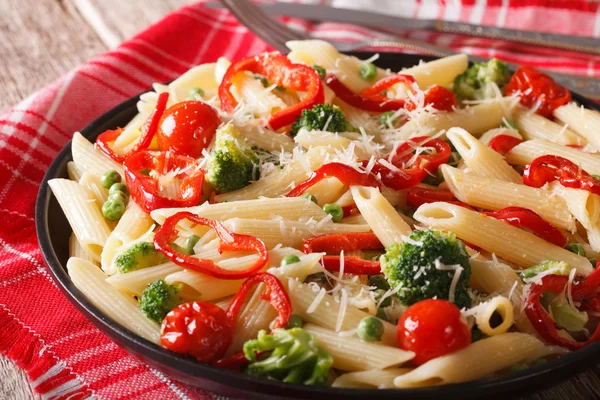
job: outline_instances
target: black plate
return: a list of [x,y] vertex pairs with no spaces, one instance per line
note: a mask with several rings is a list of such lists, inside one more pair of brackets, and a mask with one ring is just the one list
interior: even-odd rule
[[[326,399],[363,399],[373,397],[389,399],[478,398],[486,397],[490,398],[512,394],[519,394],[555,384],[594,364],[600,352],[600,342],[551,362],[500,378],[419,389],[390,389],[386,390],[321,388],[288,384],[256,378],[198,363],[188,357],[177,355],[136,335],[108,318],[75,287],[66,271],[69,236],[72,231],[56,199],[47,185],[48,180],[55,178],[67,178],[67,162],[72,160],[70,142],[57,156],[49,168],[41,184],[36,204],[36,225],[39,244],[53,279],[70,302],[100,330],[131,353],[153,367],[184,382],[221,395],[249,399],[295,398]],[[137,114],[136,104],[138,95],[112,109],[82,130],[83,135],[92,142],[103,131],[125,125]],[[428,61],[435,58],[418,55],[381,53],[376,65],[394,70],[415,65],[422,59]],[[600,110],[599,105],[574,93],[573,98],[588,108]],[[374,53],[353,53],[364,60]]]

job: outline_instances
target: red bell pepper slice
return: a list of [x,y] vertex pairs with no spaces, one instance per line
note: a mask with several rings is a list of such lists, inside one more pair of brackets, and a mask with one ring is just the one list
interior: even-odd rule
[[237,319],[238,315],[252,288],[261,283],[265,283],[265,293],[261,296],[264,300],[269,301],[278,313],[278,318],[274,324],[273,329],[283,328],[287,325],[292,313],[292,308],[290,299],[284,287],[278,278],[271,274],[265,272],[259,273],[248,278],[237,292],[229,306],[227,312],[229,318],[234,324]]
[[[451,91],[438,85],[434,85],[425,92],[424,97],[424,106],[431,105],[436,109],[440,111],[452,111],[458,104],[456,95]],[[411,101],[407,101],[404,108],[408,111],[416,110],[417,106]]]
[[[587,341],[583,342],[576,342],[567,338],[560,336],[557,329],[556,323],[544,308],[539,299],[543,293],[548,291],[559,294],[563,292],[568,282],[568,277],[556,275],[549,275],[542,278],[542,284],[533,284],[530,289],[525,312],[536,330],[547,342],[567,348],[571,350],[576,350],[586,346],[600,339],[600,324],[597,326],[595,331]],[[595,269],[592,273],[577,285],[573,285],[572,290],[572,296],[574,301],[581,302],[585,305],[589,304],[587,300],[596,301],[600,274],[600,269]]]
[[301,195],[309,188],[320,181],[328,177],[334,177],[340,180],[345,186],[365,186],[378,187],[379,185],[375,178],[372,175],[360,172],[352,167],[341,163],[334,162],[326,164],[313,172],[312,176],[302,182],[288,193],[286,197],[297,197]]
[[379,93],[398,83],[404,83],[411,85],[415,82],[413,77],[406,75],[397,74],[381,79],[372,86],[364,90],[359,94],[355,93],[345,85],[334,75],[328,75],[325,81],[329,87],[336,95],[339,98],[350,105],[363,110],[375,112],[395,111],[404,107],[405,103],[405,99],[391,99]]
[[[198,205],[201,198],[204,179],[204,172],[200,167],[198,161],[190,157],[175,154],[171,152],[144,150],[133,154],[124,161],[124,170],[125,178],[133,199],[138,206],[148,213],[155,209],[164,208],[187,207]],[[161,175],[178,171],[177,177],[182,179],[179,193],[177,198],[167,198],[159,194],[159,184],[157,178],[140,173],[140,171],[149,169]]]
[[324,102],[324,89],[320,78],[316,70],[306,65],[292,63],[286,56],[275,52],[272,53],[264,53],[233,63],[226,72],[219,87],[218,91],[222,110],[232,112],[238,103],[230,91],[233,78],[237,73],[246,71],[262,75],[275,84],[292,90],[306,93],[301,102],[274,113],[268,121],[268,125],[274,130],[293,123],[301,114],[303,109],[309,109],[316,105]]
[[[239,234],[229,231],[218,221],[200,217],[190,212],[179,212],[166,219],[154,236],[154,247],[172,261],[183,268],[203,273],[219,279],[243,279],[254,275],[264,267],[268,259],[268,253],[267,248],[263,241],[253,236]],[[198,258],[179,253],[171,247],[171,243],[178,236],[177,223],[183,219],[187,219],[199,225],[212,227],[220,241],[219,251],[254,251],[258,253],[258,260],[245,270],[230,270],[221,268],[211,260]]]
[[[337,253],[344,251],[369,250],[385,249],[375,234],[371,233],[346,233],[344,234],[327,234],[314,237],[304,241],[303,250],[304,253],[320,252]],[[380,265],[378,261],[365,260],[359,257],[353,256],[344,256],[343,262],[345,273],[356,274],[373,275],[381,273]],[[329,271],[340,271],[342,262],[340,255],[327,255],[322,258],[322,264],[325,269]]]
[[114,130],[108,130],[98,136],[96,140],[96,148],[117,162],[123,163],[125,159],[134,154],[149,147],[157,131],[159,122],[166,108],[169,94],[166,92],[159,95],[155,108],[143,125],[141,129],[141,135],[137,142],[127,153],[121,154],[116,153],[110,146],[122,133],[124,129],[120,128]]
[[[391,169],[379,163],[375,164],[372,170],[373,174],[381,176],[381,182],[386,186],[396,190],[402,190],[417,185],[430,174],[435,173],[440,165],[446,163],[449,159],[452,151],[449,144],[439,139],[433,138],[426,136],[420,136],[408,140],[397,148],[390,162],[401,171]],[[413,157],[414,150],[419,147],[432,147],[436,152],[432,154],[420,154],[413,160],[411,168],[405,168],[406,165]]]
[[509,135],[503,135],[503,134],[494,137],[489,143],[488,146],[497,152],[503,155],[507,153],[515,147],[523,142],[523,140],[517,138]]
[[557,108],[571,101],[571,94],[567,89],[557,83],[549,76],[531,67],[525,66],[520,66],[511,78],[505,89],[506,95],[510,95],[519,91],[521,100],[521,104],[531,108],[539,101],[541,103],[536,112],[539,114],[547,117],[552,115],[553,111]]
[[587,172],[579,168],[579,166],[571,161],[561,157],[553,155],[544,155],[533,160],[531,164],[525,167],[523,178],[523,184],[534,187],[541,187],[545,184],[552,181],[557,180],[565,187],[586,190],[592,193],[600,195],[600,182]]
[[506,222],[513,226],[526,229],[543,239],[560,247],[564,247],[567,243],[567,239],[559,230],[536,213],[530,209],[519,207],[509,207],[493,212],[484,212],[483,214]]
[[408,190],[407,197],[407,205],[414,208],[417,208],[423,204],[435,202],[452,202],[456,200],[453,194],[450,190],[442,189],[432,189],[421,187],[413,187]]

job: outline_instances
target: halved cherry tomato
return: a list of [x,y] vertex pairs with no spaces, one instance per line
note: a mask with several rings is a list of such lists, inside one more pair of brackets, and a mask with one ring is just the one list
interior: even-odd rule
[[233,339],[234,323],[228,317],[225,311],[216,305],[198,301],[182,304],[170,311],[162,322],[161,331],[161,346],[178,353],[191,355],[201,362],[215,362],[224,356]]
[[427,299],[410,306],[402,315],[398,322],[397,331],[398,342],[401,348],[415,353],[415,357],[412,361],[415,365],[420,365],[432,359],[455,352],[468,346],[471,342],[471,330],[464,320],[458,307],[449,301],[437,299]]
[[543,116],[550,116],[555,109],[567,103],[571,100],[571,94],[567,89],[557,83],[549,76],[531,67],[525,66],[520,66],[512,77],[505,89],[506,95],[510,95],[516,92],[521,92],[521,104],[531,108],[539,101],[541,104],[536,112]]
[[176,104],[167,109],[160,120],[157,135],[158,144],[161,150],[170,150],[178,154],[185,155],[195,158],[199,158],[202,154],[202,152],[210,143],[220,123],[219,115],[215,109],[207,104],[199,101],[185,101]]

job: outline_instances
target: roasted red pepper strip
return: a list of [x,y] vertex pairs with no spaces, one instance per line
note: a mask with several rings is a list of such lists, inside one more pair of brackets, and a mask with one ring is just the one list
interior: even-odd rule
[[526,229],[543,239],[560,247],[564,247],[567,243],[567,238],[555,227],[530,209],[519,207],[509,207],[493,212],[484,212],[484,214],[506,222],[513,226]]
[[265,283],[265,292],[262,296],[263,299],[270,302],[279,315],[277,321],[273,324],[273,329],[282,328],[288,324],[292,311],[291,303],[288,295],[285,289],[279,279],[273,275],[265,272],[254,275],[248,278],[237,292],[229,306],[227,312],[229,318],[234,324],[237,319],[238,315],[252,288],[261,283]]
[[[227,230],[220,222],[202,217],[189,212],[179,212],[166,219],[154,236],[154,247],[176,264],[186,269],[200,272],[219,279],[242,279],[247,278],[260,271],[265,265],[268,259],[268,251],[263,241],[253,236],[238,234]],[[251,266],[244,270],[230,270],[221,268],[211,260],[198,258],[181,254],[172,248],[171,244],[178,234],[177,225],[182,219],[187,219],[196,224],[211,227],[215,232],[220,241],[219,252],[228,251],[254,251],[258,253],[258,260]]]
[[[335,253],[340,253],[344,251],[369,250],[385,249],[375,234],[371,233],[346,233],[344,234],[327,234],[314,237],[304,241],[303,250],[304,253],[320,252]],[[354,256],[344,256],[344,273],[373,275],[381,273],[379,262],[367,260]],[[323,257],[322,262],[324,269],[331,271],[339,271],[341,266],[341,255],[328,255]]]
[[306,92],[301,102],[274,113],[268,121],[268,125],[274,130],[293,123],[300,116],[303,109],[309,109],[316,105],[324,102],[324,89],[317,71],[309,66],[301,64],[293,64],[285,55],[275,52],[273,53],[264,53],[233,63],[226,72],[219,87],[219,96],[222,109],[227,112],[233,111],[238,103],[230,91],[233,79],[237,73],[245,71],[263,75],[272,83],[295,91]]
[[334,253],[339,253],[343,251],[370,250],[385,249],[375,234],[371,233],[343,233],[341,234],[327,234],[321,235],[305,240],[302,251],[305,253],[319,252]]
[[166,108],[169,95],[167,92],[159,94],[155,109],[145,122],[141,129],[141,135],[137,142],[127,153],[121,154],[116,153],[110,146],[122,133],[124,129],[109,130],[99,135],[96,141],[96,147],[102,152],[117,162],[122,163],[125,159],[134,154],[149,147],[157,131],[159,122]]
[[213,364],[214,365],[221,368],[239,371],[243,367],[249,364],[249,360],[245,356],[244,352],[240,351],[228,357],[220,359]]
[[438,202],[448,202],[457,201],[453,194],[450,190],[438,189],[431,189],[423,187],[413,187],[408,190],[407,197],[407,205],[414,208],[417,208],[423,204],[427,203]]
[[520,103],[532,109],[539,100],[540,105],[536,112],[539,114],[547,117],[551,115],[554,110],[559,107],[570,102],[571,98],[570,92],[565,88],[557,83],[549,76],[531,67],[525,66],[521,66],[516,71],[507,85],[505,89],[506,96],[520,91]]
[[[424,97],[424,106],[431,105],[436,109],[440,111],[452,111],[458,104],[456,95],[451,91],[438,85],[434,85],[425,92]],[[407,101],[404,108],[409,111],[415,110],[418,107],[411,101]]]
[[503,155],[509,152],[513,148],[523,142],[523,140],[517,138],[509,135],[497,135],[489,142],[488,146],[497,152]]
[[[170,152],[144,150],[133,154],[124,161],[124,170],[125,178],[133,199],[138,206],[148,213],[155,209],[164,208],[187,207],[198,205],[201,198],[204,178],[204,172],[200,167],[198,161],[190,157],[175,154]],[[158,178],[139,173],[144,170],[150,170],[162,175],[176,171],[183,171],[176,176],[181,179],[180,191],[177,198],[168,198],[160,195]]]
[[312,176],[302,182],[288,193],[286,197],[297,197],[301,195],[309,188],[323,179],[330,177],[334,177],[340,180],[345,186],[365,186],[378,187],[379,185],[375,178],[371,174],[362,173],[347,165],[335,162],[326,164],[313,172]]
[[363,110],[375,112],[395,111],[404,107],[405,103],[405,99],[391,99],[379,93],[397,83],[402,82],[412,85],[415,79],[407,75],[393,75],[382,79],[376,83],[371,87],[364,90],[359,94],[355,93],[345,85],[334,75],[328,75],[325,81],[329,87],[336,95],[339,98],[348,104]]
[[[425,136],[420,136],[408,140],[397,148],[390,162],[401,171],[393,170],[377,162],[372,169],[373,174],[381,176],[381,182],[386,186],[395,190],[402,190],[414,186],[419,183],[429,175],[435,173],[440,165],[447,162],[451,154],[451,148],[449,144],[439,139],[435,139]],[[409,162],[413,156],[414,150],[419,147],[429,147],[434,148],[436,152],[432,154],[421,153],[413,160],[411,168],[405,168],[405,164]]]
[[[560,336],[557,329],[556,323],[544,308],[539,299],[543,293],[548,291],[559,294],[562,293],[568,283],[568,277],[555,275],[544,276],[541,284],[533,284],[530,290],[525,311],[532,324],[536,330],[547,342],[561,346],[572,350],[576,350],[600,339],[600,325],[597,326],[595,331],[587,341],[583,342],[576,342],[567,338]],[[578,287],[582,285],[589,287],[584,283],[591,277],[595,282],[597,279],[596,269],[578,285],[573,285],[573,297],[574,301],[581,301],[585,304],[585,298],[576,295]],[[593,293],[597,292],[597,285]],[[588,298],[593,298],[590,293]]]
[[523,184],[534,187],[541,187],[545,184],[554,180],[558,180],[562,186],[572,188],[586,190],[595,194],[600,195],[600,182],[587,172],[579,168],[579,166],[571,161],[561,157],[553,155],[544,155],[533,160],[531,164],[526,166],[523,175]]

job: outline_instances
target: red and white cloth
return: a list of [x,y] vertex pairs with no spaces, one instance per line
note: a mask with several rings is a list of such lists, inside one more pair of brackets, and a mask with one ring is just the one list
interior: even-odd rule
[[[79,399],[91,395],[104,399],[149,398],[209,399],[214,395],[175,381],[132,357],[102,334],[69,304],[52,282],[37,244],[34,220],[34,204],[40,181],[52,160],[73,134],[112,107],[149,88],[151,83],[171,80],[196,64],[214,61],[220,56],[236,59],[267,50],[268,46],[242,26],[227,12],[207,9],[202,2],[179,10],[117,48],[90,61],[10,109],[0,119],[0,351],[26,370],[35,389],[49,398]],[[535,27],[566,33],[600,36],[600,9],[598,4],[574,0],[480,0],[383,1],[386,11],[401,7],[398,13],[418,17],[434,17],[495,24],[524,29]],[[525,63],[566,72],[600,76],[600,57],[496,43],[486,40],[456,37],[428,32],[410,32],[408,36],[480,55],[494,55],[519,63]],[[324,39],[360,40],[377,36],[374,32],[352,26],[328,23],[313,25],[301,20],[284,19],[289,23],[307,30]],[[337,3],[353,4],[355,0],[337,0]]]

